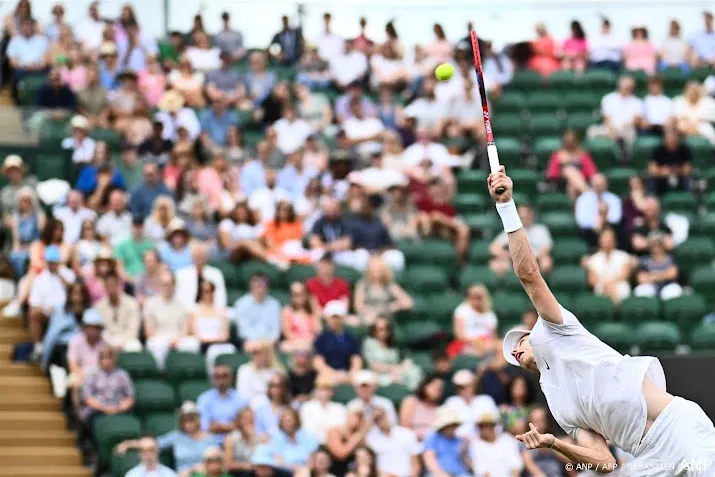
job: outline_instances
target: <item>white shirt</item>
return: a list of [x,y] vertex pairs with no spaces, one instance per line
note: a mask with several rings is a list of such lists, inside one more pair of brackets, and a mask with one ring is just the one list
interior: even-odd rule
[[318,399],[313,399],[302,404],[299,411],[303,430],[315,437],[322,443],[325,442],[328,430],[334,427],[338,427],[345,424],[347,417],[347,412],[345,406],[336,402],[328,402],[324,407]]
[[93,50],[98,49],[102,42],[104,29],[106,28],[106,23],[100,20],[95,20],[91,18],[88,18],[83,21],[74,28],[75,39],[84,44],[87,49]]
[[668,65],[679,65],[686,60],[688,45],[686,41],[681,38],[671,37],[667,37],[664,41],[661,50],[662,61]]
[[443,107],[442,111],[444,111],[450,102],[463,99],[465,95],[464,79],[461,74],[454,74],[448,81],[439,81],[435,86],[435,97],[437,102]]
[[603,251],[596,252],[587,259],[589,268],[594,270],[598,275],[599,281],[604,281],[611,280],[621,275],[623,268],[629,264],[631,260],[631,256],[627,252],[620,250],[612,250],[608,255]]
[[523,463],[520,453],[518,441],[508,433],[500,433],[494,442],[488,442],[478,438],[473,440],[470,445],[469,452],[471,460],[473,464],[474,477],[483,477],[488,473],[490,477],[512,477],[513,473],[522,471]]
[[249,402],[251,402],[260,396],[267,394],[268,388],[268,383],[273,375],[277,372],[273,368],[260,369],[256,369],[252,363],[246,363],[238,367],[236,381],[236,385],[238,393]]
[[363,401],[358,397],[352,400],[347,404],[347,409],[354,405],[362,404],[365,414],[369,416],[372,414],[372,407],[380,407],[384,409],[390,421],[394,426],[397,422],[397,414],[394,406],[391,400],[382,396],[374,395],[368,404]]
[[331,32],[329,34],[323,31],[318,35],[316,37],[315,42],[318,46],[318,53],[321,58],[329,62],[343,53],[344,49],[344,40],[342,37]]
[[107,238],[112,246],[113,247],[126,238],[131,237],[132,215],[127,211],[123,212],[119,215],[112,211],[110,211],[102,215],[97,222],[97,233],[101,236]]
[[285,154],[290,154],[296,151],[303,146],[306,140],[314,131],[307,121],[301,119],[297,119],[291,122],[285,119],[281,119],[275,122],[273,126],[277,135],[277,147]]
[[342,53],[332,58],[330,62],[330,66],[331,74],[338,84],[346,85],[364,76],[368,70],[368,62],[366,56],[361,52],[355,50],[347,54]]
[[403,163],[406,167],[411,167],[419,165],[425,159],[430,159],[437,168],[450,167],[455,164],[455,160],[446,147],[442,144],[434,142],[424,144],[417,142],[406,148],[402,155]]
[[665,125],[672,116],[673,112],[673,104],[670,98],[662,94],[658,96],[647,95],[644,100],[644,117],[649,124],[661,126]]
[[481,394],[473,397],[470,402],[465,401],[462,397],[455,395],[447,399],[444,405],[456,411],[463,420],[464,423],[458,428],[458,433],[463,436],[470,436],[474,434],[475,423],[477,418],[485,414],[490,414],[496,416],[500,415],[497,405],[491,396],[485,394]]
[[[375,136],[384,130],[384,126],[378,118],[374,117],[365,117],[361,119],[354,117],[349,117],[344,122],[342,126],[347,138],[351,140],[359,140]],[[381,145],[379,141],[373,140],[359,143],[356,148],[358,153],[362,155],[368,155],[371,153],[380,151]]]
[[612,92],[605,96],[602,101],[601,106],[603,115],[609,118],[611,122],[616,129],[622,129],[626,127],[631,127],[635,118],[643,114],[643,104],[641,100],[634,96],[623,97],[619,92]]
[[394,169],[370,167],[370,168],[352,172],[348,176],[350,183],[358,184],[372,191],[384,191],[393,186],[405,183],[406,177],[404,174]]
[[[198,292],[198,272],[196,266],[189,266],[176,271],[175,276],[176,287],[175,288],[175,297],[181,301],[187,309],[193,310],[196,304],[196,300]],[[214,296],[214,304],[217,309],[226,309],[227,305],[227,295],[225,281],[223,274],[219,269],[209,265],[205,265],[202,270],[202,275],[203,279],[214,284],[215,289]]]
[[291,201],[291,194],[284,190],[276,188],[272,189],[266,188],[258,189],[250,195],[248,203],[250,209],[258,212],[260,220],[264,223],[273,220],[278,202],[285,200]]
[[622,216],[622,200],[615,194],[608,191],[602,193],[600,197],[595,191],[589,190],[581,194],[577,199],[575,205],[575,218],[579,227],[585,229],[594,229],[598,213],[598,205],[600,200],[604,201],[608,209],[607,216],[607,221],[612,224],[618,224]]
[[675,98],[673,106],[673,113],[676,117],[680,117],[699,122],[715,122],[715,99],[708,96],[703,97],[694,105],[689,102],[682,95]]
[[163,139],[174,141],[178,140],[178,131],[179,127],[183,127],[187,130],[189,137],[193,142],[200,134],[201,128],[199,120],[195,112],[190,108],[182,108],[174,117],[167,112],[162,111],[156,112],[155,119],[163,124],[163,130],[162,135]]
[[610,34],[599,33],[589,39],[589,59],[594,62],[609,61],[619,62],[621,59],[621,53],[623,45],[620,42],[614,35]]
[[497,325],[497,317],[493,311],[489,311],[484,313],[476,311],[469,303],[462,303],[454,311],[454,320],[460,319],[464,324],[464,329],[467,339],[491,338],[495,336]]
[[586,330],[572,313],[561,307],[562,324],[553,324],[539,317],[530,335],[530,343],[541,375],[540,384],[551,412],[562,429],[576,440],[579,429],[591,430],[612,441],[614,445],[633,454],[638,448],[647,418],[642,389],[643,380],[647,376],[657,386],[665,391],[666,385],[663,369],[657,358],[624,356],[611,348]]
[[223,219],[219,224],[218,230],[221,232],[228,233],[231,240],[235,241],[244,240],[255,240],[259,238],[262,232],[262,228],[260,224],[255,225],[243,224],[237,224],[229,219]]
[[420,127],[434,127],[444,115],[447,108],[447,103],[435,100],[431,101],[426,98],[418,98],[404,109],[404,116],[416,118]]
[[410,477],[412,474],[412,457],[422,454],[422,446],[419,442],[415,433],[410,429],[400,426],[392,427],[388,436],[375,425],[368,434],[366,438],[366,442],[369,447],[375,451],[377,459],[377,467],[380,474],[401,477]]
[[57,274],[53,274],[47,269],[43,270],[32,282],[29,298],[29,306],[36,307],[48,311],[65,305],[67,298],[67,294],[65,285],[60,277],[60,275],[69,283],[75,282],[75,275],[73,271],[67,267],[61,266]]
[[372,72],[371,79],[371,83],[373,87],[378,87],[381,81],[390,80],[399,72],[406,70],[402,61],[398,59],[390,59],[386,58],[381,55],[373,55],[370,60],[370,64]]
[[195,47],[190,47],[186,50],[186,54],[193,68],[200,71],[209,71],[218,69],[221,65],[221,61],[219,56],[220,52],[219,48],[203,49]]
[[82,223],[86,220],[94,221],[97,215],[94,211],[85,207],[82,207],[75,212],[67,206],[62,206],[53,211],[53,216],[64,224],[64,231],[63,240],[65,244],[72,245],[80,238]]
[[90,137],[85,138],[79,146],[74,137],[64,138],[61,144],[62,149],[73,150],[72,157],[73,163],[78,164],[90,163],[93,160],[95,148],[95,141]]

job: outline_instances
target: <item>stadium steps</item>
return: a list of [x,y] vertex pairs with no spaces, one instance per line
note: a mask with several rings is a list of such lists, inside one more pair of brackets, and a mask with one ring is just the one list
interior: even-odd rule
[[37,144],[37,139],[32,137],[23,125],[23,115],[22,111],[14,106],[5,105],[2,100],[2,95],[0,92],[0,144],[7,145],[33,145]]
[[0,393],[0,477],[90,477],[91,470],[82,466],[82,457],[75,445],[76,439],[74,434],[67,429],[65,419],[60,408],[60,402],[52,395],[49,381],[36,366],[10,361],[14,343],[28,341],[28,336],[23,326],[23,320],[0,318]]

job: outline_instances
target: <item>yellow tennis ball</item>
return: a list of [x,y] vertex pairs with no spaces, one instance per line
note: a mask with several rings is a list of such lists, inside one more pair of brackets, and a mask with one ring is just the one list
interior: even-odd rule
[[435,70],[435,75],[438,80],[445,81],[450,79],[454,75],[455,71],[454,66],[448,63],[443,63],[438,66]]

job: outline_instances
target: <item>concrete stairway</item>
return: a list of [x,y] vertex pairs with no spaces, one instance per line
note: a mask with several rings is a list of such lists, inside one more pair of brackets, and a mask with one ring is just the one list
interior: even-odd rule
[[52,394],[49,381],[36,366],[11,362],[11,355],[14,344],[29,339],[22,320],[0,318],[0,477],[90,477],[91,470],[82,466],[81,454],[76,447],[74,434],[67,429],[65,419],[60,408],[60,403]]

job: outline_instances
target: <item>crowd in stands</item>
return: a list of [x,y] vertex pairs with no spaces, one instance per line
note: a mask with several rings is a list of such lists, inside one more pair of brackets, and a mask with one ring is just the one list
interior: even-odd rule
[[[383,38],[368,38],[363,17],[359,36],[347,39],[333,29],[327,12],[320,32],[305,32],[286,17],[267,48],[251,49],[227,12],[220,32],[207,32],[198,14],[189,32],[172,32],[161,42],[146,33],[129,3],[117,19],[102,18],[99,3],[90,4],[86,19],[75,25],[66,24],[62,5],[53,6],[51,24],[35,21],[29,0],[21,0],[5,21],[6,60],[16,101],[36,108],[27,125],[43,139],[49,129],[68,130],[54,145],[67,155],[66,189],[36,179],[51,160],[10,154],[3,161],[0,200],[6,253],[0,261],[0,299],[5,317],[26,316],[32,340],[30,358],[50,374],[57,396],[66,396],[68,414],[77,418],[81,446],[89,461],[116,475],[304,477],[572,476],[563,457],[548,449],[529,451],[514,438],[532,423],[542,432],[559,432],[538,403],[534,383],[504,362],[499,335],[517,323],[531,328],[538,318],[523,296],[505,295],[512,272],[506,233],[496,234],[484,181],[485,133],[468,38],[451,43],[438,23],[431,42],[408,49],[390,22]],[[630,43],[619,44],[605,18],[600,31],[589,37],[575,20],[568,40],[558,41],[539,23],[534,41],[496,51],[488,40],[481,43],[486,88],[495,113],[494,126],[508,171],[513,170],[519,213],[542,272],[571,292],[606,297],[597,303],[613,317],[617,306],[643,306],[693,295],[689,272],[715,258],[712,237],[696,237],[694,230],[714,231],[696,210],[715,146],[715,34],[712,14],[704,13],[704,28],[691,28],[686,39],[674,19],[668,38],[654,44],[645,25],[634,25]],[[596,95],[583,124],[573,125],[557,93],[541,86],[566,79],[572,86],[597,76],[606,80],[582,96]],[[708,243],[685,265],[674,252],[690,235]],[[140,431],[106,437],[120,418],[143,422]],[[436,82],[432,69],[441,62],[453,62],[458,70],[450,81]],[[159,410],[170,416],[168,426],[152,425]],[[150,363],[143,369],[128,364],[142,357]]]

